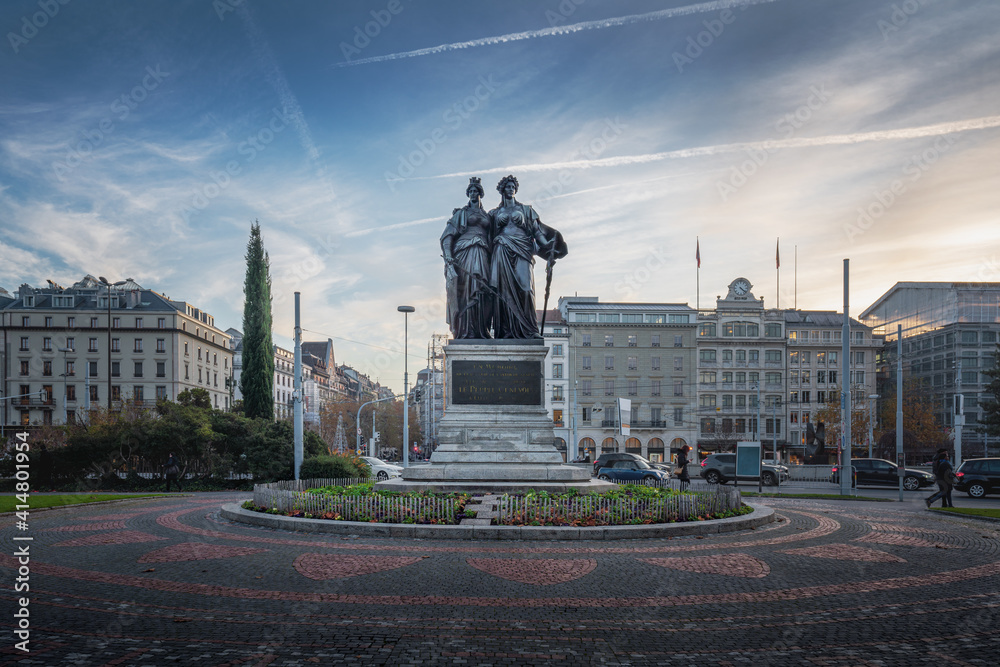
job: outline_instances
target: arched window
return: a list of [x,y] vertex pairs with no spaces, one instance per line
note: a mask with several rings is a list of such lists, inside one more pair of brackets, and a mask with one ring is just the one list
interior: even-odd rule
[[596,442],[592,438],[588,437],[583,437],[580,441],[578,446],[581,453],[588,453],[592,455],[595,453],[596,446]]
[[560,437],[556,437],[554,440],[554,445],[558,451],[566,452],[566,441]]
[[615,438],[609,437],[604,439],[602,443],[601,448],[602,453],[611,452],[617,452],[618,448],[618,444]]
[[642,450],[642,445],[640,439],[633,437],[631,437],[626,440],[625,445],[625,452],[630,453],[641,454]]
[[664,461],[664,441],[655,437],[650,439],[647,446],[648,452],[648,458],[652,461]]

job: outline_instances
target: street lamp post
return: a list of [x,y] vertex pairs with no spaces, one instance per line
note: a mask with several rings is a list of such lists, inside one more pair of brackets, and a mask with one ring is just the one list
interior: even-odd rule
[[397,311],[404,313],[404,396],[403,429],[403,468],[408,467],[409,452],[408,429],[408,403],[409,399],[408,374],[408,314],[415,311],[414,307],[406,305],[398,306]]
[[63,423],[64,425],[68,423],[67,394],[67,383],[68,367],[67,352],[74,351],[69,348],[58,348],[58,351],[62,352],[64,357],[64,366],[62,375],[63,381],[63,389],[64,387],[62,404],[63,410]]
[[125,284],[125,281],[119,281],[112,284],[105,277],[99,276],[99,282],[107,287],[107,314],[108,318],[107,323],[107,343],[108,351],[107,370],[108,376],[107,399],[107,406],[110,413],[112,406],[112,401],[111,397],[112,389],[112,380],[111,373],[112,363],[111,356],[112,352],[111,345],[111,330],[112,326],[111,317],[111,288]]

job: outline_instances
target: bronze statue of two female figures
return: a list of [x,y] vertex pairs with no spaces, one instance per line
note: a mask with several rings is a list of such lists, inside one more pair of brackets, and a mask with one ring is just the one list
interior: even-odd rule
[[447,319],[455,339],[523,339],[540,338],[535,311],[533,267],[536,254],[547,261],[550,275],[552,262],[567,255],[567,246],[559,232],[543,224],[533,208],[516,200],[518,180],[510,174],[499,181],[497,188],[502,198],[500,205],[487,213],[480,202],[485,194],[479,178],[472,177],[466,192],[470,202],[462,208],[455,209],[441,237],[447,289]]

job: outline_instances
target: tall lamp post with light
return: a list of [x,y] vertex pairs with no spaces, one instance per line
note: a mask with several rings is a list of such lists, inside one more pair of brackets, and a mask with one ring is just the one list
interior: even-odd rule
[[415,311],[414,307],[406,305],[398,306],[397,311],[404,313],[404,390],[403,435],[403,445],[402,452],[403,468],[408,467],[409,452],[408,429],[408,403],[409,399],[408,388],[408,314]]
[[111,289],[125,284],[125,281],[119,281],[115,283],[110,283],[104,276],[99,276],[99,282],[107,287],[107,308],[108,312],[107,329],[107,345],[108,351],[107,370],[108,376],[107,399],[107,406],[110,413],[112,406],[112,380],[111,373],[112,363],[111,356],[112,352],[111,339],[111,330],[112,326],[111,317]]

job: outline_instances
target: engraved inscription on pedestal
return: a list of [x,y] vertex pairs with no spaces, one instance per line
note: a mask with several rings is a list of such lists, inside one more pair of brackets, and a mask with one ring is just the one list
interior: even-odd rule
[[515,405],[538,406],[543,404],[541,389],[542,383],[542,373],[541,362],[524,360],[506,361],[455,360],[452,364],[452,405]]

